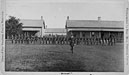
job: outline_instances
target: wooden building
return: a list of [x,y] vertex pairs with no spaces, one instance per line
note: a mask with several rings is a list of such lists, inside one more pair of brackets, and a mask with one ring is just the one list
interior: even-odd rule
[[45,27],[45,23],[41,15],[41,19],[37,20],[25,19],[21,19],[21,23],[23,23],[23,26],[22,31],[23,29],[23,34],[29,36],[38,36],[39,37],[44,35]]
[[81,37],[92,38],[106,38],[112,35],[113,36],[118,40],[123,40],[124,36],[124,22],[122,21],[111,21],[101,20],[101,17],[98,17],[98,20],[69,20],[69,17],[67,17],[66,24],[66,31],[68,36],[73,35],[75,37],[79,37],[83,38]]

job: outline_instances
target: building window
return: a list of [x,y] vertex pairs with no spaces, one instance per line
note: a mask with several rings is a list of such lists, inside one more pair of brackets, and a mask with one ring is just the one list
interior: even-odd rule
[[74,34],[74,37],[76,37],[76,34]]
[[84,37],[85,37],[85,34],[81,35]]

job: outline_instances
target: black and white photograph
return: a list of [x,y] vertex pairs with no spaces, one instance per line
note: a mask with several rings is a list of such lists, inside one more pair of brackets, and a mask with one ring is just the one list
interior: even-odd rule
[[[125,34],[124,34],[126,8],[125,0],[6,0],[5,3],[5,41],[5,72],[119,72],[121,73],[125,71],[125,64],[124,57],[125,59],[124,43],[125,37],[124,39]],[[63,75],[68,75],[67,73]]]

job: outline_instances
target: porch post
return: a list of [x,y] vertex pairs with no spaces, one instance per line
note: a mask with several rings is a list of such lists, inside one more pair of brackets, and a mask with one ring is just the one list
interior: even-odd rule
[[99,32],[99,38],[101,38],[101,32]]
[[91,37],[91,30],[90,32],[90,39]]
[[110,31],[109,33],[109,38],[110,36]]
[[82,32],[80,30],[80,38],[82,38]]

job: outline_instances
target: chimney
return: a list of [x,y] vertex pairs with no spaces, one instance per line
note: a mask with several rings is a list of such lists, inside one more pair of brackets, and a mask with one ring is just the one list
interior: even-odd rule
[[67,16],[67,20],[69,20],[69,16]]
[[43,16],[41,16],[41,20],[43,20]]
[[98,17],[98,21],[101,21],[101,17]]

